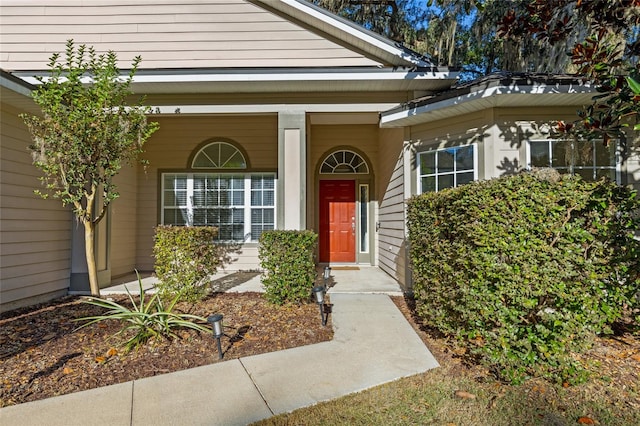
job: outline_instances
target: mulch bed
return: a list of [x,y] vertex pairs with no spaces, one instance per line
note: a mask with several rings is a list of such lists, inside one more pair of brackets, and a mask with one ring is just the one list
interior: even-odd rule
[[[124,353],[119,343],[124,340],[110,337],[120,329],[116,322],[110,321],[75,330],[79,324],[74,319],[102,313],[100,308],[83,303],[81,297],[68,297],[51,302],[9,312],[0,316],[0,407],[21,403],[219,362],[215,341],[212,336],[190,331],[181,331],[177,340],[152,342],[135,351]],[[331,324],[321,327],[317,305],[313,303],[296,306],[279,307],[268,304],[259,293],[216,293],[197,305],[178,305],[181,310],[206,317],[214,313],[224,313],[225,335],[223,339],[224,360],[237,358],[330,340],[333,334]],[[640,410],[640,340],[626,330],[620,330],[615,336],[597,339],[593,349],[581,357],[594,373],[594,379],[587,384],[576,387],[576,391],[609,394],[612,387],[622,391],[614,394],[624,396],[611,402]],[[493,380],[486,368],[469,364],[445,339],[423,326],[414,314],[411,300],[400,297],[391,298],[438,360],[452,374],[467,374],[478,381]],[[536,389],[536,380],[526,385]],[[232,283],[225,281],[224,286],[231,287]]]
[[[122,348],[123,337],[111,338],[120,328],[119,322],[109,320],[76,330],[79,325],[74,319],[101,314],[103,309],[82,302],[83,297],[67,297],[55,301],[9,312],[0,316],[0,407],[12,405],[70,393],[219,362],[216,344],[212,334],[205,334],[190,330],[178,331],[180,339],[154,341],[126,354]],[[280,307],[268,304],[259,293],[216,293],[196,305],[182,304],[177,305],[178,310],[205,317],[215,313],[223,313],[226,336],[222,338],[223,361],[331,340],[333,333],[331,324],[322,327],[317,305],[313,303]],[[127,296],[116,296],[113,300],[124,301]]]

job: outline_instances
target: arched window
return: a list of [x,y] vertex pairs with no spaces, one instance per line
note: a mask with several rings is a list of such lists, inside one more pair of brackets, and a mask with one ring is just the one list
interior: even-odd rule
[[191,163],[192,170],[163,173],[161,185],[162,202],[161,223],[168,225],[189,226],[217,226],[219,240],[241,242],[250,241],[257,242],[262,232],[275,229],[276,219],[276,174],[271,172],[245,171],[250,167],[240,149],[231,143],[219,141],[207,144],[196,152]]
[[247,166],[245,158],[238,148],[227,142],[214,142],[205,146],[193,157],[192,168],[197,169],[225,168],[232,169],[245,169]]
[[361,156],[354,152],[347,150],[339,150],[328,155],[323,162],[319,173],[326,174],[369,174],[369,169],[367,163]]

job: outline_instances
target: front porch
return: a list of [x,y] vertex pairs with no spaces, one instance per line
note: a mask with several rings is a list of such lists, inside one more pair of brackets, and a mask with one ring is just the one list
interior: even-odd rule
[[[327,283],[329,287],[329,294],[341,293],[350,294],[375,294],[402,295],[403,293],[398,283],[391,277],[379,268],[374,266],[332,266],[330,273],[330,277]],[[222,270],[212,277],[212,281],[223,291],[234,292],[263,292],[264,288],[261,283],[260,276],[258,272],[249,272]],[[135,274],[130,274],[113,280],[112,285],[101,290],[102,295],[124,294],[127,288],[133,295],[138,293],[138,283]],[[159,280],[151,273],[140,273],[144,291],[153,291],[155,285]],[[322,281],[323,267],[318,266],[318,280]]]

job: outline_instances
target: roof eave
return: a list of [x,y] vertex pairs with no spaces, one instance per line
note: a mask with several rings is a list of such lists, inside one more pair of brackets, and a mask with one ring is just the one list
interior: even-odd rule
[[[261,69],[231,70],[227,69],[209,70],[140,70],[135,76],[131,86],[135,93],[237,93],[333,91],[338,92],[351,91],[396,91],[401,90],[434,92],[448,89],[457,80],[457,72],[399,68],[394,69],[382,68],[323,69],[312,69]],[[47,77],[48,71],[26,71],[13,74],[28,83],[38,85],[38,80],[35,76]]]
[[588,83],[577,82],[573,84],[540,84],[518,85],[490,84],[485,86],[469,87],[461,89],[454,89],[447,93],[443,93],[418,102],[411,102],[381,114],[381,127],[403,127],[426,123],[455,116],[485,109],[499,107],[532,107],[544,96],[544,106],[574,106],[586,104],[590,102],[595,93],[594,87]]

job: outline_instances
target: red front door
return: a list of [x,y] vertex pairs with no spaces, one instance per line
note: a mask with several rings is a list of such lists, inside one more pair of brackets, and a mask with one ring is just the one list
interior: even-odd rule
[[341,180],[327,180],[320,181],[319,220],[319,232],[320,236],[319,249],[320,262],[355,262],[355,225],[356,221],[355,214],[355,181]]

